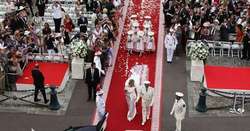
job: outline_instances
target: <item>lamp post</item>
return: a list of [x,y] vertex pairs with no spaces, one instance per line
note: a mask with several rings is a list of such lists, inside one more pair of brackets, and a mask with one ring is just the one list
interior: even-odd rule
[[206,95],[206,89],[204,88],[202,88],[200,93],[199,96],[199,100],[197,105],[195,109],[197,110],[195,111],[202,112],[206,112],[207,110],[206,101],[206,97],[207,93]]
[[50,100],[49,109],[53,110],[57,110],[61,108],[59,107],[61,107],[57,98],[57,91],[55,89],[57,88],[54,86],[50,86],[51,91],[50,94]]

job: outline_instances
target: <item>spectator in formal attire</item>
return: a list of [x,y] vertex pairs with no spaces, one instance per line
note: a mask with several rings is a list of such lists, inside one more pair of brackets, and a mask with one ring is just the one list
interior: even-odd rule
[[64,33],[65,37],[64,42],[65,44],[69,44],[70,42],[70,40],[69,33],[72,32],[73,28],[75,28],[72,20],[69,15],[65,15],[64,22],[64,28],[65,30],[64,31],[65,35]]
[[78,19],[78,25],[80,29],[80,33],[86,33],[87,32],[88,20],[86,16],[84,14],[82,17],[81,15]]
[[54,21],[55,27],[55,31],[56,33],[60,33],[61,21],[63,16],[62,13],[62,9],[61,4],[57,1],[55,1],[52,6],[52,14]]
[[35,88],[34,101],[37,102],[41,100],[38,98],[38,94],[40,90],[42,94],[44,99],[44,103],[47,104],[49,100],[46,98],[46,96],[44,84],[44,79],[45,79],[42,72],[39,70],[39,66],[37,63],[32,71],[33,82],[35,86]]
[[94,63],[92,63],[90,69],[89,67],[86,71],[86,81],[85,81],[88,86],[88,100],[86,101],[90,101],[92,97],[93,94],[94,97],[94,101],[96,97],[96,87],[100,82],[100,78],[99,71],[96,67],[96,64]]
[[241,59],[243,59],[250,60],[250,28],[248,28],[246,33],[243,39],[243,55]]
[[44,16],[45,8],[46,1],[44,0],[36,0],[36,4],[39,14],[40,17],[43,17]]
[[243,27],[242,25],[238,24],[236,27],[236,42],[242,42],[244,36]]
[[32,0],[25,0],[26,4],[28,4],[28,5],[30,9],[31,15],[34,16],[33,8],[33,4]]

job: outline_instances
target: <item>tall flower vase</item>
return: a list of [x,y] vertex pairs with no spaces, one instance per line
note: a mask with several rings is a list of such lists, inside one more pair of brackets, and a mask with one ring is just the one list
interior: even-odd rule
[[204,64],[203,60],[191,60],[191,68],[190,73],[191,81],[201,81],[204,74]]
[[84,59],[82,58],[77,57],[73,57],[73,59],[71,63],[71,73],[72,79],[83,79],[84,75]]

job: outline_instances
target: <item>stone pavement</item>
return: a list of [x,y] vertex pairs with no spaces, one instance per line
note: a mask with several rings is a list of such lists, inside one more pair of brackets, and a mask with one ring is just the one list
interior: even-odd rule
[[[87,88],[83,80],[71,80],[68,85],[62,93],[58,95],[60,103],[62,104],[62,108],[57,111],[51,111],[47,108],[42,107],[36,107],[29,105],[24,106],[24,105],[17,106],[17,110],[14,109],[14,107],[5,105],[6,106],[0,105],[0,131],[30,131],[32,127],[36,131],[62,131],[70,126],[79,126],[86,125],[90,124],[93,117],[93,113],[95,110],[95,101],[87,102]],[[28,99],[34,99],[32,97]]]
[[[41,101],[37,103],[41,104],[41,106],[25,102],[20,100],[16,100],[10,99],[0,103],[0,112],[24,112],[28,114],[32,114],[49,115],[64,115],[67,110],[72,94],[76,85],[76,80],[70,80],[66,85],[66,86],[63,91],[57,94],[58,100],[61,106],[61,107],[59,110],[55,111],[53,111],[48,108],[48,104],[44,106],[42,106],[44,101],[43,100],[42,94],[39,92],[39,94],[38,98],[42,99],[41,100]],[[5,95],[10,96],[16,96],[19,98],[26,95],[33,94],[33,91],[31,92],[5,92]],[[33,102],[34,99],[34,95],[33,95],[32,96],[25,98],[25,100]],[[47,95],[47,99],[50,99],[50,93],[49,95],[50,89],[48,89],[45,91],[49,93],[45,94]],[[0,95],[0,100],[1,100],[7,97],[1,96]]]
[[[185,69],[189,68],[185,65],[188,63],[184,53],[180,53],[178,57],[175,56],[172,64],[166,64],[166,53],[165,51],[164,68],[163,84],[162,101],[163,106],[162,113],[163,111],[162,124],[161,122],[162,127],[162,131],[175,131],[175,121],[174,117],[169,114],[172,108],[174,102],[175,96],[175,91],[180,91],[184,93],[184,99],[188,106],[187,109],[186,117],[183,121],[182,126],[182,131],[249,131],[250,129],[249,123],[250,119],[249,114],[250,111],[245,112],[243,115],[244,116],[231,114],[228,109],[210,110],[206,113],[202,113],[196,112],[194,108],[198,100],[199,87],[199,83],[190,83],[189,72]],[[212,107],[221,107],[223,103],[225,105],[231,105],[233,100],[227,100],[223,98],[213,98],[208,97],[208,102],[207,106],[211,108]],[[214,60],[219,64],[218,58],[214,58],[211,62],[215,64]],[[226,58],[220,61],[234,61]],[[235,59],[235,63],[241,62],[239,60]],[[213,103],[210,103],[215,99],[217,100]],[[221,103],[216,103],[219,101]]]

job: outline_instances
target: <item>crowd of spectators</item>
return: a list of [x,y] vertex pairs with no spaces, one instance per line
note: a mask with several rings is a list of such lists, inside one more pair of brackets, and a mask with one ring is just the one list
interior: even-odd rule
[[191,1],[183,0],[166,0],[163,4],[164,10],[163,10],[165,17],[165,25],[169,30],[170,28],[174,29],[179,43],[185,47],[187,39],[200,40],[202,39],[214,41],[236,41],[241,43],[245,34],[246,30],[250,27],[249,21],[250,11],[250,2],[246,0],[189,0]]
[[[1,63],[9,69],[5,70],[10,73],[16,73],[25,66],[25,62],[27,62],[27,55],[37,53],[41,55],[48,53],[49,55],[58,54],[62,54],[69,44],[71,44],[72,39],[83,39],[90,49],[86,60],[89,62],[93,62],[95,52],[102,52],[101,59],[104,69],[111,65],[110,60],[112,57],[112,50],[116,35],[118,34],[118,22],[122,5],[121,1],[117,0],[113,2],[110,0],[89,0],[83,1],[81,0],[73,1],[74,4],[77,21],[73,21],[69,14],[64,9],[64,5],[59,1],[53,1],[51,5],[45,0],[38,0],[34,3],[30,0],[20,0],[16,1],[8,0],[5,3],[6,11],[4,19],[0,24],[0,47]],[[51,17],[53,17],[55,28],[51,28],[51,26],[44,15],[49,5],[52,6],[52,12]],[[94,24],[94,27],[87,30],[90,26],[88,22],[90,21],[86,15],[87,13],[91,15],[91,20]],[[13,79],[15,82],[16,76]]]

